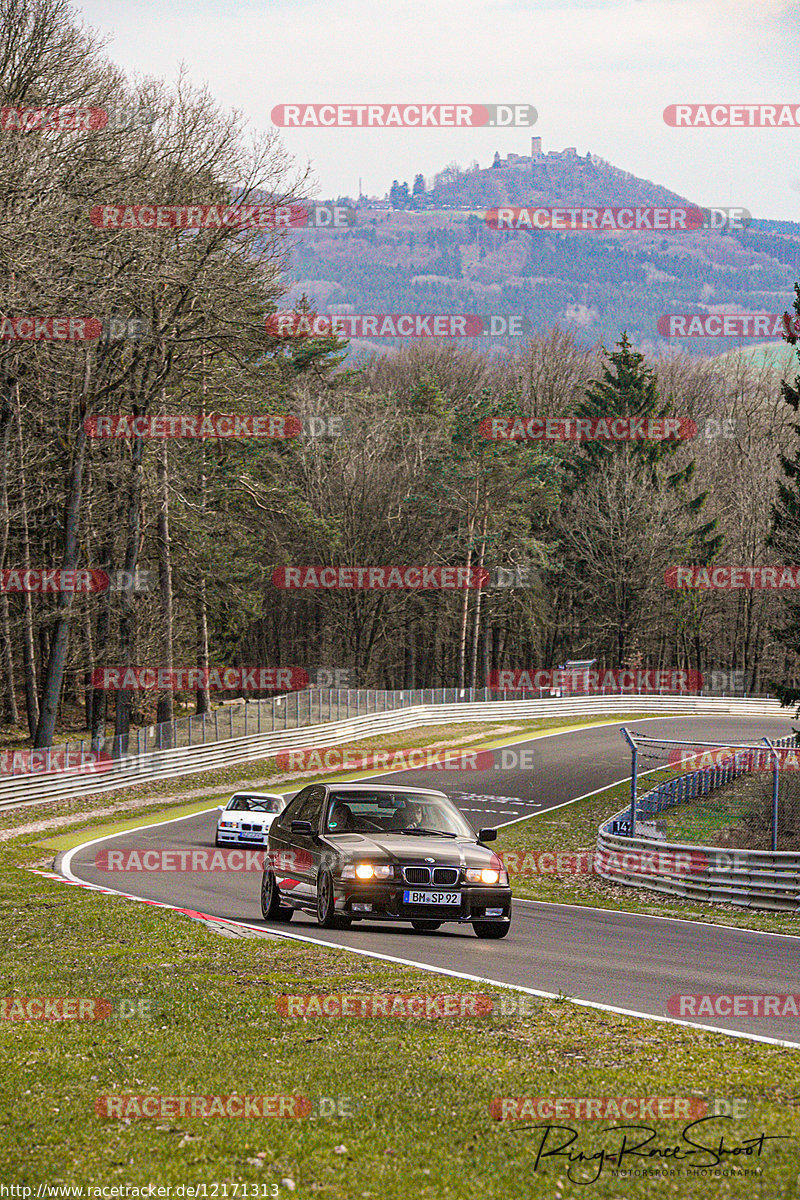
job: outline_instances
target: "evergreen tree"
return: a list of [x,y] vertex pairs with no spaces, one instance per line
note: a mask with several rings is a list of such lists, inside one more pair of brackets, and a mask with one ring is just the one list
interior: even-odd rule
[[[606,655],[622,668],[661,606],[665,569],[676,562],[709,563],[723,542],[715,532],[716,522],[698,520],[708,493],[690,494],[695,462],[674,463],[682,443],[668,440],[594,441],[581,442],[563,463],[563,500],[559,516],[563,557],[558,582],[583,592],[581,628],[572,630],[572,642],[565,641],[563,653],[580,654],[587,650]],[[601,377],[590,383],[574,415],[586,419],[640,418],[652,421],[666,417],[670,405],[660,403],[656,375],[624,335],[613,352],[606,351]],[[677,594],[676,604],[686,604],[686,596]]]

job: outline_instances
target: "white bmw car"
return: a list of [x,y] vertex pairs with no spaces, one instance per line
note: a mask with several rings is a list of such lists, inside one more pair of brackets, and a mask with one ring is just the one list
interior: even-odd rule
[[218,821],[215,842],[217,846],[235,844],[266,845],[268,829],[273,820],[285,807],[286,797],[273,793],[259,793],[241,792],[233,795],[226,806],[219,806],[220,815]]

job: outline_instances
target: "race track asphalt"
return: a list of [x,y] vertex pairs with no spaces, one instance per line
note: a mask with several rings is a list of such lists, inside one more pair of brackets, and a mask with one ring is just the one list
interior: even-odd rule
[[[512,928],[506,939],[493,942],[476,939],[471,928],[445,924],[436,933],[421,935],[404,926],[362,922],[347,930],[321,931],[310,916],[296,914],[290,925],[265,926],[259,905],[260,874],[252,872],[109,872],[96,864],[97,853],[110,849],[213,848],[217,814],[214,810],[97,841],[59,858],[59,866],[76,879],[290,936],[294,935],[433,968],[661,1018],[668,1016],[668,997],[683,993],[800,994],[800,938],[586,907],[515,901]],[[628,777],[631,754],[616,724],[536,738],[513,747],[534,751],[533,769],[508,768],[485,771],[408,771],[379,776],[382,781],[437,788],[449,793],[474,826],[501,825],[559,805]],[[790,733],[792,720],[744,717],[683,717],[637,720],[627,725],[658,737],[742,742]],[[800,1017],[695,1017],[696,1024],[800,1044]],[[787,927],[796,928],[795,917],[786,917]]]

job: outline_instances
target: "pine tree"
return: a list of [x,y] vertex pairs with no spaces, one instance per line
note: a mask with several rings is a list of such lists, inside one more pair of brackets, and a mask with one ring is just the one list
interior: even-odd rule
[[[579,654],[588,649],[609,655],[621,668],[643,634],[645,614],[654,612],[659,588],[663,588],[663,570],[676,562],[708,563],[721,548],[722,538],[715,533],[716,522],[698,520],[708,493],[690,494],[695,462],[680,466],[672,462],[681,445],[676,440],[640,440],[622,441],[595,440],[583,442],[563,461],[563,498],[560,519],[563,560],[561,570],[562,582],[582,590],[584,599],[582,628],[571,632],[576,645],[565,645],[565,652]],[[660,400],[656,375],[624,334],[613,352],[606,351],[601,376],[589,384],[574,414],[578,419],[619,418],[663,419],[671,407]],[[686,597],[680,594],[676,604],[686,604]]]

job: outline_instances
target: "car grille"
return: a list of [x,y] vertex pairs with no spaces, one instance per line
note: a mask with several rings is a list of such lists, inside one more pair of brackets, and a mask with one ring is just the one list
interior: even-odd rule
[[453,886],[459,882],[459,869],[454,867],[436,867],[432,868],[419,866],[405,866],[403,870],[403,878],[407,883],[416,885],[432,883],[441,886]]
[[241,830],[254,831],[260,831],[261,827],[259,825],[255,825],[251,823],[241,823]]

